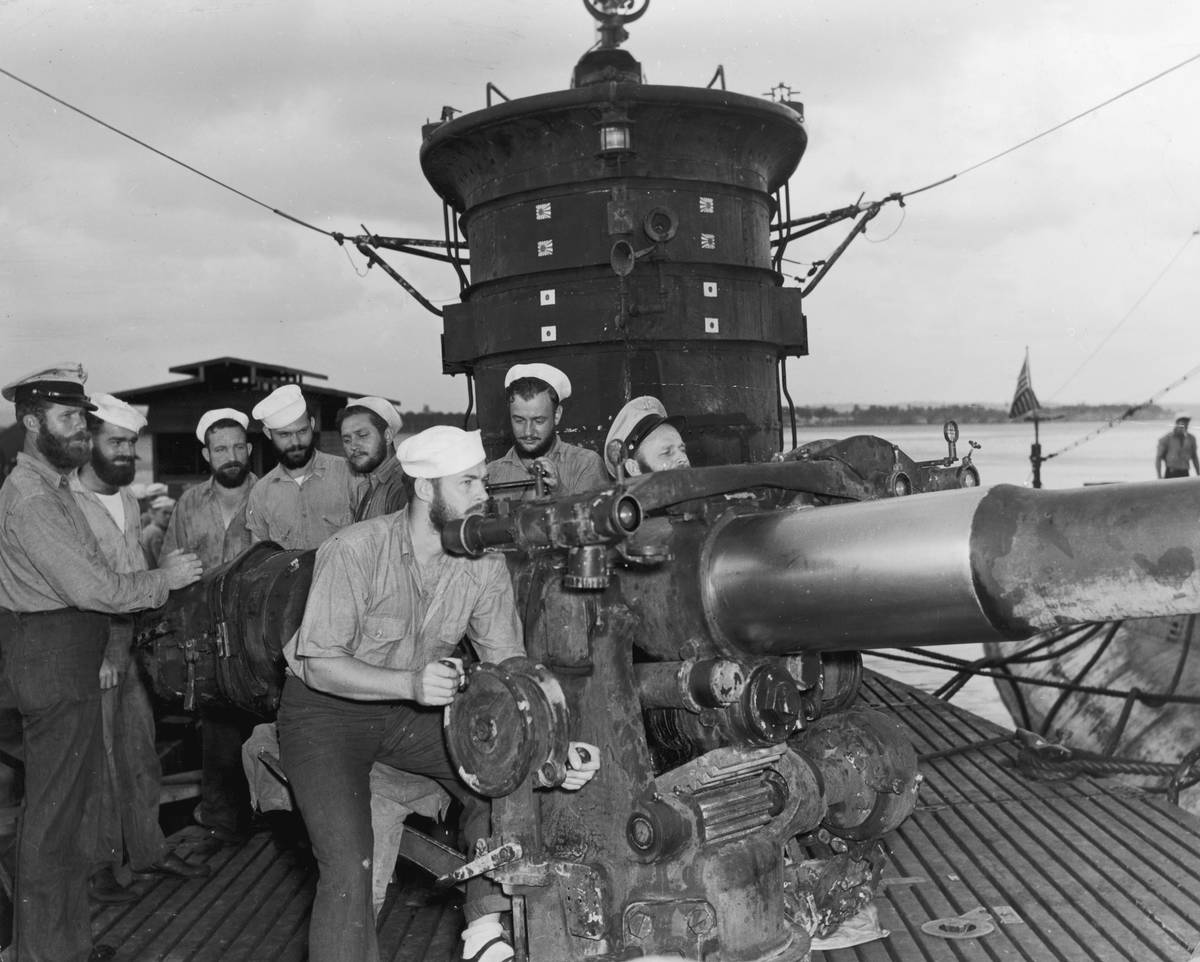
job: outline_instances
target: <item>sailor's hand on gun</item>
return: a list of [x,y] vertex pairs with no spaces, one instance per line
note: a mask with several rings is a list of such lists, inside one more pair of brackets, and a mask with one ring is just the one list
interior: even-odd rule
[[591,780],[600,767],[600,753],[598,747],[588,743],[578,742],[571,742],[567,754],[567,773],[560,787],[569,791],[576,791]]
[[443,706],[450,703],[458,691],[465,687],[465,672],[460,658],[446,657],[426,665],[416,676],[415,700],[420,704],[428,706]]
[[544,457],[539,457],[533,463],[534,469],[541,474],[542,483],[548,491],[553,492],[559,483],[559,479],[556,464],[551,459]]
[[200,559],[193,553],[177,549],[160,558],[159,569],[166,573],[169,590],[176,590],[187,586],[198,580],[203,573],[203,569]]

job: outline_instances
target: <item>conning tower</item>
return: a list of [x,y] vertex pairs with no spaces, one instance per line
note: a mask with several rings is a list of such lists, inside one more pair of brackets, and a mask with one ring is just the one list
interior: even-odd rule
[[426,127],[420,158],[425,175],[447,205],[447,240],[469,243],[470,279],[463,274],[462,300],[444,311],[443,364],[446,373],[466,373],[476,380],[480,423],[490,457],[499,456],[509,443],[502,377],[512,363],[543,361],[567,371],[575,389],[561,433],[599,451],[610,420],[629,397],[651,393],[688,420],[684,432],[695,465],[765,460],[780,449],[779,367],[784,357],[808,353],[799,288],[785,288],[772,264],[770,230],[779,213],[778,193],[796,168],[807,145],[801,106],[716,89],[645,84],[639,62],[621,48],[625,24],[646,11],[619,13],[620,3],[584,2],[599,22],[600,41],[575,66],[572,89],[506,101]]

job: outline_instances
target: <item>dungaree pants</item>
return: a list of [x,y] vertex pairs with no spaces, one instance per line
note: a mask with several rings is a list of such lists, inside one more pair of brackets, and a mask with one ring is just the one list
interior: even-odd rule
[[[126,668],[117,686],[101,693],[105,757],[104,795],[91,803],[100,805],[99,840],[95,870],[108,865],[115,870],[122,865],[127,854],[129,865],[135,870],[144,870],[161,860],[169,851],[158,819],[159,815],[162,773],[155,742],[156,730],[152,703],[136,657],[131,652]],[[109,636],[129,650],[133,639],[133,623],[131,617],[113,617]]]
[[[373,842],[369,774],[374,761],[433,778],[464,804],[462,833],[467,845],[490,834],[491,802],[473,793],[457,778],[444,741],[441,709],[423,708],[412,703],[355,701],[317,692],[290,674],[285,683],[277,721],[281,760],[310,837],[320,872],[310,922],[308,962],[377,962],[379,957],[372,897]],[[493,881],[479,876],[467,881],[466,920],[508,909],[508,900]]]
[[104,757],[98,675],[108,635],[109,619],[104,615],[65,609],[43,613],[0,612],[0,673],[12,692],[22,717],[25,772],[25,800],[19,826],[14,900],[15,918],[14,959],[18,962],[86,962],[92,946],[87,884],[98,835],[97,808],[87,801],[101,792]]

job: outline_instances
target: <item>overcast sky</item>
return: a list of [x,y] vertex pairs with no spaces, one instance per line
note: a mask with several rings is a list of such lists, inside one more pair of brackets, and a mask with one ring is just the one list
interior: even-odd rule
[[[1200,62],[1195,62],[1060,131],[881,214],[806,302],[812,355],[789,368],[795,402],[1008,401],[1027,344],[1042,402],[1136,402],[1200,364],[1200,224]],[[577,0],[102,0],[0,0],[0,66],[268,204],[328,230],[440,238],[441,206],[419,171],[420,125],[447,106],[479,110],[489,80],[513,98],[566,87],[575,60],[594,42],[594,23]],[[0,75],[0,384],[53,360],[83,360],[92,390],[116,390],[168,380],[172,365],[228,354],[326,372],[331,386],[400,398],[405,406],[463,409],[465,382],[440,375],[439,321],[376,269],[363,278],[361,258],[168,162]],[[811,213],[918,187],[964,170],[1200,52],[1200,3],[1190,0],[811,2],[805,0],[654,0],[625,46],[643,62],[649,82],[703,86],[722,63],[730,90],[756,95],[786,81],[805,103],[810,147],[792,181],[793,214]],[[457,299],[454,274],[440,265],[390,254],[390,260],[436,303]],[[844,236],[836,226],[788,252],[797,261],[824,257]],[[1200,375],[1162,401],[1173,407],[1200,399]]]

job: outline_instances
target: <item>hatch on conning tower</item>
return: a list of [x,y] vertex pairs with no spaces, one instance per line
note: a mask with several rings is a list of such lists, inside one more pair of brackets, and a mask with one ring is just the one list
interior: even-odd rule
[[502,376],[513,363],[542,361],[567,371],[575,389],[560,433],[600,451],[608,423],[633,395],[654,394],[672,413],[686,416],[685,436],[695,465],[764,460],[779,449],[779,366],[784,358],[808,353],[799,289],[785,287],[771,260],[770,226],[780,218],[777,194],[800,162],[806,143],[801,107],[715,89],[644,84],[639,61],[618,46],[627,36],[623,26],[646,11],[624,2],[584,2],[599,23],[600,42],[575,66],[572,89],[506,101],[426,127],[420,160],[426,177],[448,206],[447,240],[469,242],[470,278],[463,273],[462,301],[444,311],[443,370],[476,378],[480,425],[490,458],[500,455],[510,442]]

